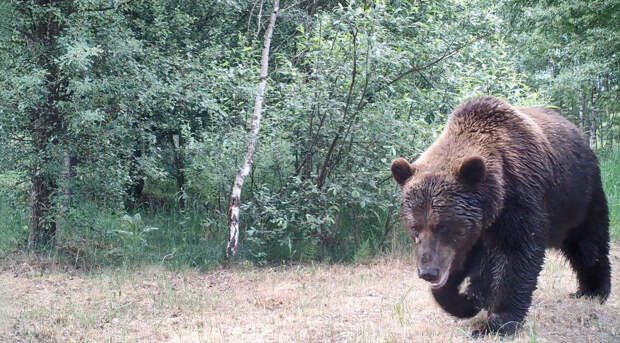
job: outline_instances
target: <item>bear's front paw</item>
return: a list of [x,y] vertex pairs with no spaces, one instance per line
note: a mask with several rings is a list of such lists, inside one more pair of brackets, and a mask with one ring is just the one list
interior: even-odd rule
[[481,328],[482,329],[477,329],[471,332],[471,338],[475,339],[484,337],[489,333],[487,329]]
[[474,338],[480,338],[488,335],[497,334],[501,336],[512,335],[516,333],[516,332],[522,325],[521,321],[511,320],[508,318],[514,317],[506,314],[489,313],[486,325],[473,331],[471,335],[473,339]]
[[580,290],[574,293],[570,293],[569,296],[570,298],[574,299],[578,299],[583,297],[586,296],[586,293],[583,291]]
[[598,301],[602,304],[605,302],[609,294],[609,288],[604,288],[602,289],[591,290],[587,291],[583,290],[579,290],[575,293],[571,293],[569,297],[576,299],[581,298],[594,299],[598,299]]

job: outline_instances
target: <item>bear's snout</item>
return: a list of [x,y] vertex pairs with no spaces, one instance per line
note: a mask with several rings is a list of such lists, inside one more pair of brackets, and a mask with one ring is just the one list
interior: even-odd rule
[[422,268],[418,267],[418,276],[423,279],[430,282],[436,281],[439,277],[439,269],[434,267],[426,267]]

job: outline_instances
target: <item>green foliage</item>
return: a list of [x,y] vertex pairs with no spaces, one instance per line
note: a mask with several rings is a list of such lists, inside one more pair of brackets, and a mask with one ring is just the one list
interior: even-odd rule
[[[388,173],[391,159],[401,156],[414,159],[437,137],[451,109],[467,97],[491,94],[520,105],[552,104],[587,131],[593,146],[605,148],[600,160],[612,212],[612,235],[618,239],[617,143],[620,137],[617,61],[617,6],[616,2],[547,1],[467,2],[452,0],[424,2],[307,2],[283,4],[274,33],[262,128],[254,164],[242,195],[241,228],[242,256],[261,263],[300,260],[363,261],[377,252],[410,248],[398,222],[398,192]],[[81,0],[44,3],[17,1],[0,2],[0,54],[0,224],[3,229],[0,250],[4,253],[27,247],[31,191],[35,183],[46,185],[36,201],[45,204],[41,222],[58,226],[54,251],[81,267],[141,263],[206,266],[223,258],[231,184],[245,153],[258,74],[258,64],[269,4],[246,1],[115,1]]]
[[610,234],[613,240],[620,240],[620,149],[616,148],[613,150],[603,151],[599,153],[599,160],[603,184],[607,198],[610,215]]
[[[508,66],[508,60],[496,61],[497,56],[507,56],[498,46],[504,46],[499,32],[501,23],[488,12],[448,11],[445,3],[395,10],[385,4],[377,4],[371,8],[355,4],[319,14],[311,30],[299,25],[294,33],[297,55],[291,61],[278,54],[280,66],[272,77],[277,86],[270,90],[266,123],[242,220],[247,228],[247,252],[252,258],[276,260],[318,258],[348,260],[354,257],[359,249],[368,250],[367,242],[373,242],[375,251],[385,249],[386,234],[396,223],[396,190],[389,173],[389,162],[397,156],[414,157],[422,151],[439,132],[449,110],[465,97],[488,92],[515,100],[523,100],[522,77]],[[451,64],[432,63],[461,50],[462,54],[453,57]],[[488,59],[472,55],[481,51],[495,51]],[[444,29],[432,30],[426,23],[434,21]],[[477,17],[474,25],[460,25],[473,17]],[[419,72],[409,75],[408,71],[419,68]],[[461,8],[457,2],[448,5]]]
[[[87,204],[74,207],[63,219],[63,229],[58,234],[56,246],[48,250],[47,254],[64,263],[88,270],[114,266],[133,266],[143,264],[161,264],[174,268],[194,267],[199,268],[207,268],[221,261],[225,255],[221,245],[226,236],[204,221],[204,216],[199,213],[190,213],[180,214],[176,211],[164,211],[137,213],[132,215],[119,213]],[[26,207],[14,208],[7,198],[3,197],[0,202],[0,223],[3,229],[0,244],[0,258],[22,250],[25,246],[28,234]]]
[[27,226],[27,209],[24,205],[25,201],[25,190],[23,185],[18,185],[21,176],[14,172],[0,174],[0,253],[0,257],[4,257],[5,255],[23,247],[28,233]]
[[506,17],[510,18],[514,34],[510,38],[513,54],[519,60],[517,66],[527,77],[527,84],[532,88],[537,89],[543,98],[549,99],[549,104],[556,105],[586,133],[593,147],[607,149],[612,148],[620,133],[618,90],[618,52],[620,48],[620,30],[618,25],[620,5],[617,1],[611,0],[592,2],[575,0],[559,1],[542,1],[512,1],[505,4]]

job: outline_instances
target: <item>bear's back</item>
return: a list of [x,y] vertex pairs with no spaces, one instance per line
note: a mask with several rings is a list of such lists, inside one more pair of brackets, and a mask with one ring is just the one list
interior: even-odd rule
[[593,183],[600,178],[597,158],[590,148],[581,131],[575,125],[553,110],[543,107],[518,108],[518,110],[533,119],[543,132],[549,144],[549,168],[551,175],[547,185],[546,197],[552,229],[550,239],[551,245],[558,245],[562,242],[554,242],[554,237],[563,237],[563,232],[572,228],[583,221],[592,195]]
[[458,107],[451,115],[444,131],[439,138],[422,156],[424,161],[432,165],[435,170],[451,170],[460,159],[472,154],[483,156],[492,172],[501,175],[507,196],[517,201],[524,201],[536,193],[546,201],[545,207],[552,227],[549,238],[552,244],[555,237],[582,221],[592,194],[592,182],[598,178],[598,163],[581,132],[576,126],[553,110],[543,107],[514,107],[503,101],[492,97],[486,97],[469,101]]

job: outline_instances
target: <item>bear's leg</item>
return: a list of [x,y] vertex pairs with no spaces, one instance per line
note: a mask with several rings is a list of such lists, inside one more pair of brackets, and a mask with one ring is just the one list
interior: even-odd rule
[[438,289],[432,289],[432,293],[436,301],[442,308],[444,310],[450,314],[458,318],[469,318],[475,316],[481,309],[465,294],[459,293],[459,287],[465,277],[465,273],[458,273],[450,276],[446,284],[442,287]]
[[[432,289],[432,293],[437,303],[448,313],[458,318],[469,318],[474,316],[482,309],[482,304],[479,300],[479,294],[475,294],[476,290],[485,289],[479,286],[483,282],[476,282],[479,278],[481,266],[481,262],[484,257],[484,248],[479,240],[474,246],[468,255],[461,270],[452,272],[446,284],[441,289]],[[471,277],[471,282],[464,295],[459,292],[459,287],[467,276]]]
[[609,225],[607,204],[600,180],[597,180],[594,190],[588,213],[584,222],[570,233],[569,238],[563,243],[562,250],[570,262],[577,275],[579,287],[575,297],[598,297],[601,303],[605,302],[610,292],[611,284],[611,271],[609,259]]
[[546,221],[538,214],[524,211],[522,207],[512,209],[492,228],[493,236],[489,246],[494,246],[488,253],[488,257],[490,276],[488,317],[486,325],[482,330],[474,331],[473,336],[483,335],[491,332],[503,335],[510,335],[520,328],[531,304],[533,293],[536,287],[537,278],[542,268],[545,252],[545,243],[543,231]]

